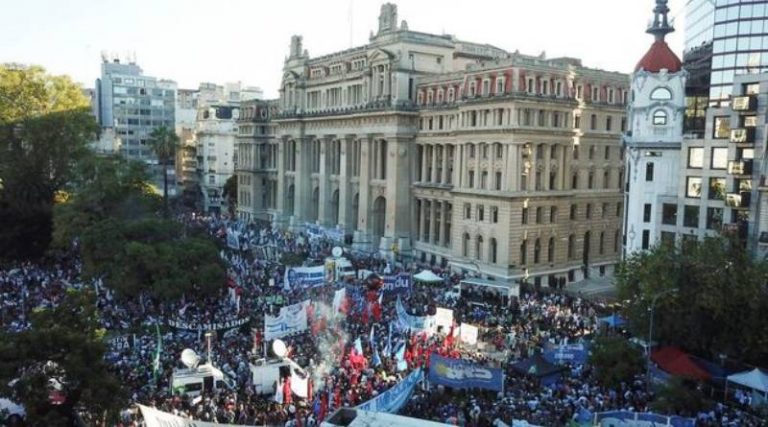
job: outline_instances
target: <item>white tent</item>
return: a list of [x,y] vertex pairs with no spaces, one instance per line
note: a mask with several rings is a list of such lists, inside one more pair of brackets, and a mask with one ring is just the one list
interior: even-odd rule
[[764,394],[768,395],[768,374],[766,374],[759,369],[756,368],[751,371],[747,371],[731,375],[727,377],[727,382],[735,383],[758,391]]
[[443,281],[443,279],[435,274],[429,270],[424,270],[419,273],[413,276],[415,280],[428,283],[438,283]]

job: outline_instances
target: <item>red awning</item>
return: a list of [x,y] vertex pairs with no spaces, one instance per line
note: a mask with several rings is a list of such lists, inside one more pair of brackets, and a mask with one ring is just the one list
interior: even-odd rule
[[708,380],[711,378],[708,372],[695,363],[687,354],[678,348],[674,347],[667,347],[653,351],[650,358],[663,370],[673,375],[701,380]]

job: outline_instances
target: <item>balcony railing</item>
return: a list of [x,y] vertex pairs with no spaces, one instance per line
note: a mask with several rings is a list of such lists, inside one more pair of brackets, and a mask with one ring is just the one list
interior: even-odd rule
[[732,208],[749,208],[751,200],[751,192],[740,192],[738,193],[730,193],[726,194],[725,205]]
[[730,136],[730,142],[735,143],[755,143],[755,130],[754,126],[749,128],[739,128],[731,129]]
[[742,160],[740,161],[729,161],[727,166],[727,170],[728,174],[733,175],[752,175],[752,160]]
[[754,96],[736,96],[732,98],[732,110],[740,112],[751,112],[756,110],[757,104],[757,98]]

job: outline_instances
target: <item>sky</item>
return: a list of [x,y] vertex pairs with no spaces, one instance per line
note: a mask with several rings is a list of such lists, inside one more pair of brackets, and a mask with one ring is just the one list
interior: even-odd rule
[[[312,58],[367,43],[370,32],[377,30],[379,10],[384,0],[26,0],[22,1],[0,0],[3,23],[0,27],[0,61],[41,65],[54,74],[67,74],[85,87],[92,87],[100,72],[101,52],[124,54],[133,53],[146,75],[174,80],[183,88],[197,88],[200,82],[222,83],[240,81],[245,85],[262,87],[267,98],[277,97],[283,62],[288,52],[291,34],[302,34],[305,47]],[[547,57],[566,56],[580,58],[585,66],[629,73],[651,44],[652,37],[644,32],[652,15],[655,0],[397,0],[398,21],[406,20],[410,30],[439,34],[451,34],[462,40],[493,45],[508,50],[534,55],[546,52]],[[671,16],[675,18],[676,32],[667,37],[674,52],[682,55],[685,0],[670,0]]]

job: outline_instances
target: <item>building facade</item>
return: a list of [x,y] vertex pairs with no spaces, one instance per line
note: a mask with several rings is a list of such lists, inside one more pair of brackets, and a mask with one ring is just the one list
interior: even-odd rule
[[[102,131],[108,135],[112,134],[119,140],[111,144],[101,144],[119,147],[119,153],[128,159],[145,162],[150,168],[152,182],[160,189],[163,177],[162,167],[158,165],[157,159],[149,144],[150,136],[153,130],[162,127],[175,129],[176,82],[143,75],[142,69],[134,62],[122,63],[119,58],[108,59],[104,57],[101,66],[101,78],[95,82],[95,113]],[[168,165],[169,194],[174,196],[176,187],[175,166]]]
[[227,205],[223,197],[223,190],[226,182],[235,172],[235,143],[237,132],[237,122],[240,110],[239,103],[234,105],[227,103],[213,103],[199,108],[195,134],[197,167],[198,177],[202,198],[203,210],[210,213],[221,213],[226,211]]
[[524,280],[545,285],[575,281],[591,275],[610,274],[620,252],[624,174],[620,136],[626,126],[625,111],[629,90],[627,75],[583,67],[578,59],[522,55],[484,44],[466,42],[449,35],[432,35],[409,30],[406,21],[398,23],[396,6],[386,3],[381,9],[378,30],[366,45],[317,58],[309,57],[299,36],[293,36],[277,104],[262,103],[244,104],[239,125],[238,170],[243,205],[237,209],[241,218],[271,221],[275,226],[299,228],[309,225],[331,228],[356,250],[379,253],[405,261],[416,259],[438,263],[503,281]]
[[256,99],[242,102],[238,122],[238,131],[236,141],[236,173],[238,178],[237,217],[245,221],[254,222],[272,223],[277,209],[278,179],[278,156],[279,148],[275,137],[276,125],[272,120],[278,113],[278,100],[264,101]]

